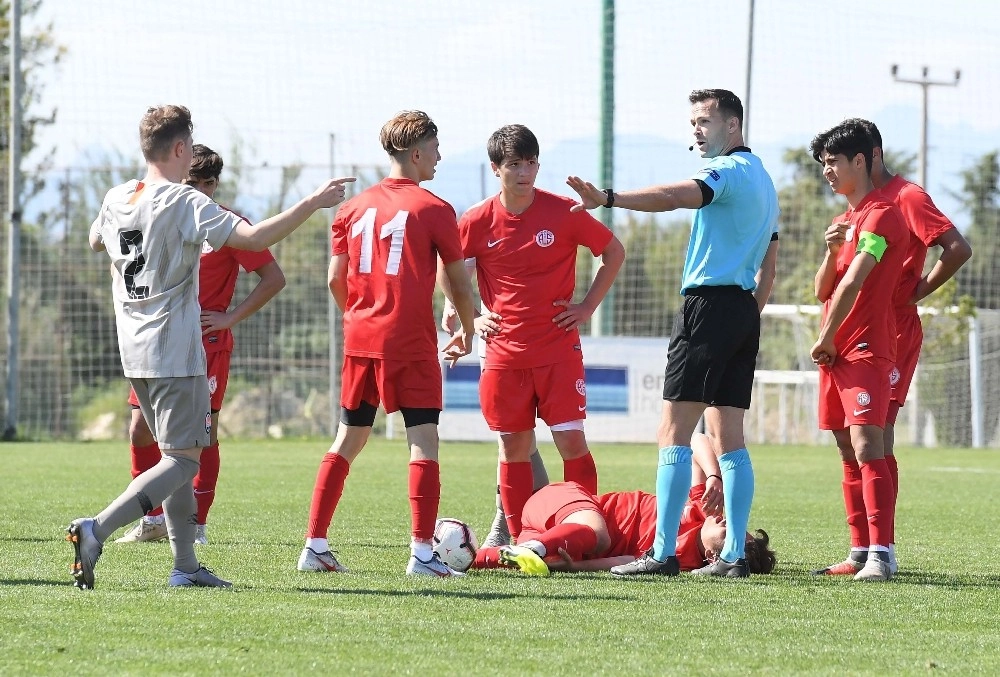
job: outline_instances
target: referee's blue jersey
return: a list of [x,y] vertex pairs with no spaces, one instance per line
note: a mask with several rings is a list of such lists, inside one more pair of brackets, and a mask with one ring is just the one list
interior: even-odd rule
[[713,190],[714,196],[711,202],[695,212],[681,283],[681,294],[692,288],[702,286],[739,286],[749,291],[756,288],[755,278],[770,242],[778,230],[778,199],[772,180],[757,156],[743,146],[726,155],[713,158],[691,178],[702,181]]

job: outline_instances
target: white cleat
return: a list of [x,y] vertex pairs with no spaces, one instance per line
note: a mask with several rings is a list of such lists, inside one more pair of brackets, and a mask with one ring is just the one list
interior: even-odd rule
[[167,584],[172,587],[208,587],[231,588],[233,584],[218,577],[209,569],[201,565],[195,572],[191,573],[183,572],[176,568],[172,570]]
[[333,552],[329,551],[318,553],[310,548],[305,547],[302,552],[298,561],[297,570],[305,572],[330,572],[345,573],[349,570],[339,562]]
[[453,570],[441,561],[438,557],[437,553],[434,553],[429,561],[420,560],[415,555],[411,555],[406,570],[406,575],[418,575],[440,577],[460,577],[466,574]]
[[206,530],[207,525],[203,524],[196,525],[196,533],[194,541],[194,545],[208,545]]
[[94,519],[90,518],[81,518],[73,521],[68,528],[66,540],[70,541],[74,547],[74,562],[71,568],[71,573],[75,581],[75,586],[81,589],[94,589],[94,569],[103,549],[102,543],[96,538],[93,532]]
[[866,581],[881,582],[890,580],[893,576],[889,562],[885,559],[880,558],[876,556],[870,556],[863,567],[854,577],[854,581]]
[[136,525],[115,541],[117,543],[146,542],[154,542],[166,540],[168,537],[167,527],[164,521],[149,521],[145,519],[141,519]]

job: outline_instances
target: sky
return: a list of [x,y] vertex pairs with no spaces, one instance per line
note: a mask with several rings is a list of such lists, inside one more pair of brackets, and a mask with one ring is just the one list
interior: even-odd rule
[[[542,142],[540,187],[566,194],[567,172],[597,180],[601,57],[601,2],[594,0],[471,2],[467,0],[239,1],[149,3],[43,0],[40,14],[23,22],[24,33],[50,21],[57,41],[68,49],[62,65],[44,72],[41,111],[57,109],[57,123],[41,135],[41,149],[55,148],[56,166],[80,166],[113,152],[138,160],[137,122],[148,105],[182,103],[193,111],[196,139],[225,153],[239,137],[246,145],[250,162],[272,166],[295,163],[317,166],[316,173],[346,173],[351,165],[386,165],[377,131],[399,109],[425,109],[439,123],[442,159],[437,180],[425,185],[461,209],[496,189],[491,175],[481,177],[486,139],[495,128],[515,121],[529,126]],[[698,169],[700,158],[686,150],[691,140],[687,94],[694,88],[721,87],[733,90],[747,102],[749,143],[763,158],[780,184],[787,177],[780,158],[785,148],[807,145],[813,135],[847,117],[864,116],[878,123],[888,149],[915,153],[920,141],[921,87],[894,83],[890,67],[898,63],[900,77],[918,78],[926,65],[931,78],[949,81],[961,69],[959,86],[929,88],[929,191],[945,211],[957,210],[958,173],[982,154],[1000,148],[999,71],[995,46],[1000,24],[1000,3],[984,0],[943,3],[936,0],[843,0],[837,3],[761,0],[755,3],[751,93],[746,94],[749,0],[709,5],[672,0],[619,0],[616,5],[615,80],[616,189],[684,179]]]

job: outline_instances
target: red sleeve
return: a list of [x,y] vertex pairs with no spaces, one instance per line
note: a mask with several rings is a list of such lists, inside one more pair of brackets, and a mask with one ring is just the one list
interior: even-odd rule
[[477,256],[474,233],[475,230],[474,225],[475,221],[470,215],[470,211],[466,211],[458,222],[458,227],[462,249],[465,258],[472,258]]
[[595,257],[600,256],[613,237],[612,231],[594,217],[588,211],[584,210],[580,212],[570,212],[575,218],[573,225],[573,232],[579,245],[586,246]]
[[454,210],[449,206],[443,206],[432,216],[435,227],[432,237],[433,242],[443,263],[447,265],[456,261],[464,259],[462,242],[459,236],[459,231]]
[[331,227],[331,255],[335,256],[348,253],[347,226],[348,226],[347,219],[348,219],[347,210],[341,208],[337,213],[334,221]]
[[897,204],[903,214],[907,226],[926,246],[931,246],[940,235],[949,230],[955,228],[954,224],[937,208],[928,194],[921,188],[914,184],[909,184],[900,192]]
[[258,252],[234,249],[233,252],[233,257],[243,269],[249,272],[253,272],[275,260],[272,254],[268,249]]

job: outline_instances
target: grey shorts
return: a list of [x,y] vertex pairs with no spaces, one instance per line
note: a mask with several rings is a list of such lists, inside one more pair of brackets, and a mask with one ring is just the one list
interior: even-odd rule
[[162,378],[129,378],[144,417],[161,450],[184,450],[194,448],[202,448],[210,444],[212,421],[211,417],[209,388],[206,375],[186,377]]

